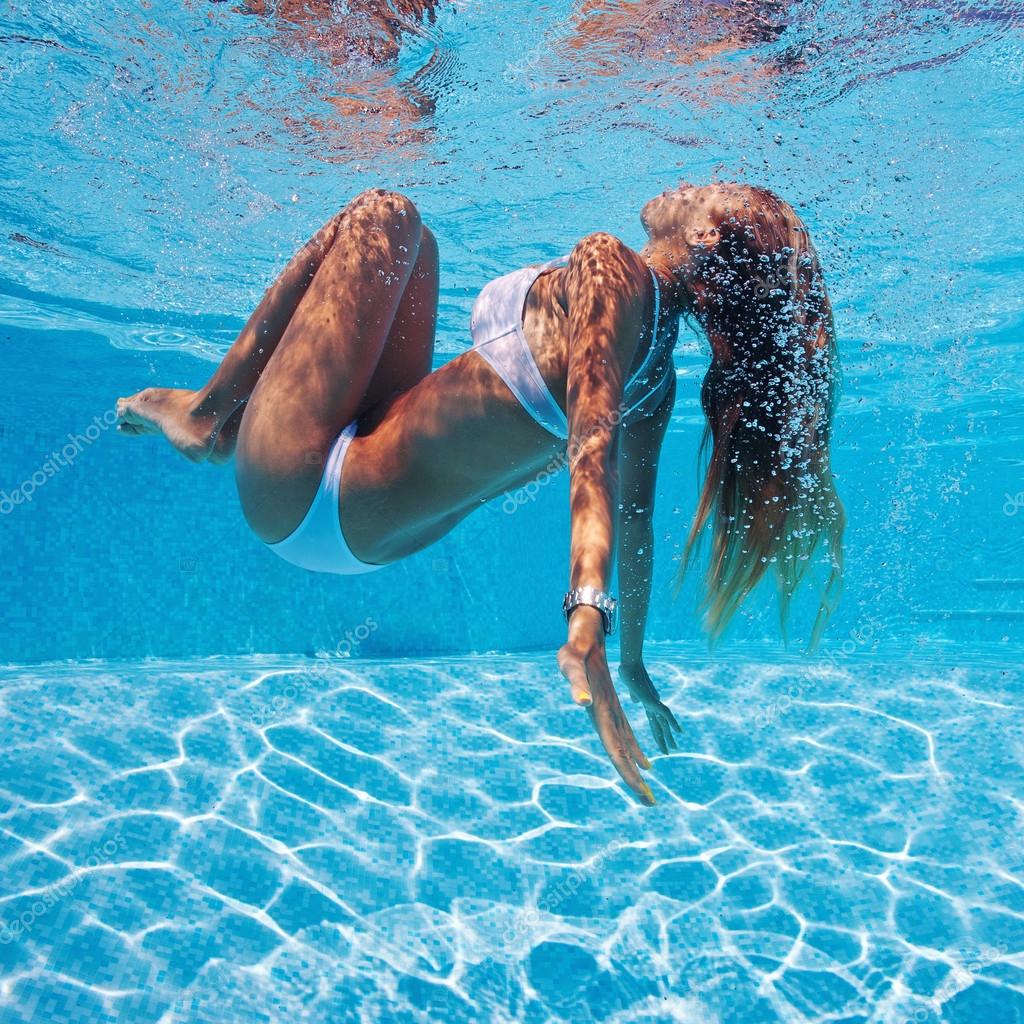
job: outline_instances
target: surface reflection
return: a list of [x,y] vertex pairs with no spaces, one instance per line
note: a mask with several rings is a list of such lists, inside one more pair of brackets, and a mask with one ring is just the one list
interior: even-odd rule
[[[749,0],[731,3],[696,2],[683,5],[671,0],[585,0],[552,39],[552,54],[567,65],[567,79],[626,76],[646,79],[639,86],[649,92],[668,87],[675,97],[701,107],[716,97],[737,98],[759,90],[766,79],[787,67],[787,59],[767,53],[742,52],[774,43],[786,31],[788,4],[775,0]],[[695,77],[678,78],[682,68],[695,68]],[[720,59],[742,54],[731,60]]]
[[436,38],[434,30],[439,9],[448,5],[444,0],[352,0],[344,5],[328,0],[245,0],[237,10],[271,22],[281,46],[315,60],[318,76],[309,82],[310,89],[334,111],[322,115],[310,112],[286,116],[285,122],[293,133],[316,143],[325,159],[335,161],[369,158],[388,150],[400,159],[413,160],[423,155],[420,146],[429,138],[431,127],[426,119],[435,112],[433,100],[418,84],[438,55],[435,45],[425,63],[406,79],[396,66],[403,41],[412,36],[429,41]]

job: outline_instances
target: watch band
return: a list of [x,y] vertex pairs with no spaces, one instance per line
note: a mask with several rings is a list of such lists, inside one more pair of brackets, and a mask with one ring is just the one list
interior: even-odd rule
[[563,612],[567,623],[573,610],[580,605],[587,605],[595,608],[601,613],[605,635],[610,634],[614,631],[617,602],[611,595],[591,585],[572,589],[566,593],[563,602]]

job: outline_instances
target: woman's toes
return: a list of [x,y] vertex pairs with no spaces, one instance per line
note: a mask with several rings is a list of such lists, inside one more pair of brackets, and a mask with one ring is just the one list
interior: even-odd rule
[[117,415],[122,419],[129,422],[138,421],[138,415],[135,410],[135,403],[145,394],[141,392],[133,396],[120,398],[117,403],[116,408]]
[[124,434],[133,436],[163,434],[173,447],[192,461],[201,462],[207,457],[213,445],[213,439],[208,423],[195,419],[190,412],[190,403],[195,393],[183,389],[147,388],[129,397],[120,399],[115,406],[120,420],[119,428]]

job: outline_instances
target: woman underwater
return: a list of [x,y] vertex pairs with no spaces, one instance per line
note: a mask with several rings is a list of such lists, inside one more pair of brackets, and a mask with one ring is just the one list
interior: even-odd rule
[[282,558],[308,569],[345,574],[369,572],[430,546],[481,504],[529,481],[560,452],[567,452],[570,471],[571,538],[569,590],[563,603],[569,630],[557,659],[577,704],[585,707],[622,780],[648,805],[655,801],[638,768],[649,769],[614,689],[604,646],[618,609],[609,592],[617,554],[621,592],[621,679],[645,710],[660,750],[668,752],[678,725],[649,678],[641,657],[652,573],[652,518],[658,460],[677,390],[672,354],[681,315],[693,317],[709,338],[712,359],[700,393],[706,419],[707,468],[680,575],[706,526],[712,538],[703,605],[706,627],[715,637],[769,567],[778,582],[783,622],[792,594],[824,548],[829,570],[821,586],[816,638],[838,595],[843,517],[829,465],[829,435],[837,366],[831,311],[819,265],[806,230],[790,206],[765,189],[734,184],[682,185],[647,202],[640,215],[649,240],[639,253],[605,232],[587,235],[565,257],[490,281],[475,302],[471,324],[473,347],[431,373],[438,300],[437,242],[408,198],[383,189],[363,192],[316,233],[272,285],[207,385],[198,391],[149,388],[117,403],[122,433],[160,433],[192,461],[234,461],[243,514],[256,535]]

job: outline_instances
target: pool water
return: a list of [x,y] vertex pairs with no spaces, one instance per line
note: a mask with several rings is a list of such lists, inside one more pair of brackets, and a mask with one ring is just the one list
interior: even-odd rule
[[[119,2],[12,6],[0,14],[3,139],[0,203],[0,336],[4,392],[0,421],[0,1024],[408,1021],[667,1021],[689,1024],[1018,1024],[1024,1020],[1024,670],[1024,207],[1019,200],[1024,107],[1024,5],[1014,2],[567,3],[440,3],[426,20],[382,3],[130,5]],[[641,203],[679,181],[742,180],[772,187],[802,214],[819,251],[835,309],[844,376],[832,455],[848,517],[845,597],[816,653],[801,653],[814,599],[797,604],[790,644],[781,643],[771,587],[757,593],[712,652],[694,615],[695,579],[674,602],[668,589],[694,507],[705,341],[684,328],[676,354],[678,397],[659,472],[648,668],[684,727],[679,752],[659,757],[641,715],[629,704],[659,805],[643,810],[623,789],[555,666],[569,556],[566,474],[490,503],[431,549],[367,578],[325,578],[284,565],[245,529],[229,471],[188,465],[156,441],[120,438],[110,427],[114,399],[150,384],[196,387],[206,379],[276,272],[300,243],[362,188],[386,184],[409,194],[440,241],[442,272],[436,366],[467,348],[471,302],[489,277],[566,252],[587,231],[608,230],[639,247]]]
[[612,783],[599,745],[553,681],[550,657],[506,656],[352,663],[272,657],[194,662],[109,663],[4,673],[2,946],[5,1021],[523,1020],[1016,1022],[1024,1011],[1021,941],[1021,703],[1017,679],[997,660],[972,660],[942,669],[931,658],[851,657],[839,646],[809,664],[748,653],[740,662],[660,650],[651,661],[683,726],[681,753],[652,758],[657,808],[647,812]]

